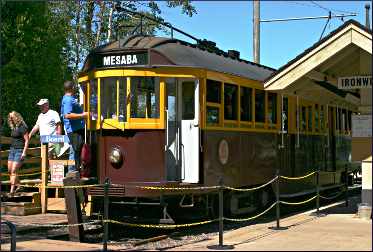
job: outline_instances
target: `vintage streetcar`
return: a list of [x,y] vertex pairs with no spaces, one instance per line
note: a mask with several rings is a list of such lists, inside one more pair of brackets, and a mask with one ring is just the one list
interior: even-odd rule
[[[278,92],[265,91],[263,81],[274,73],[275,69],[240,59],[239,52],[231,50],[226,53],[216,48],[214,43],[204,41],[194,44],[171,38],[135,35],[100,46],[89,53],[79,76],[79,82],[84,109],[91,114],[87,122],[89,141],[93,155],[92,173],[101,184],[108,178],[113,185],[109,190],[111,212],[124,216],[153,214],[161,220],[173,222],[178,216],[180,209],[204,208],[208,211],[216,206],[216,191],[200,188],[218,185],[221,178],[225,186],[240,188],[252,188],[266,183],[275,177],[277,168],[283,176],[301,176],[320,169],[320,183],[323,191],[340,189],[343,184],[345,167],[350,164],[351,152],[351,115],[357,108],[351,105],[339,106],[325,103],[321,97],[306,98],[295,94],[291,96]],[[249,214],[268,205],[275,194],[271,185],[261,190],[250,192],[225,191],[225,209],[230,215]],[[282,181],[280,185],[282,197],[299,196],[315,192],[315,176],[299,181]],[[103,187],[89,188],[93,213],[102,213]],[[159,190],[145,189],[140,186],[160,187],[193,187],[197,190]]]

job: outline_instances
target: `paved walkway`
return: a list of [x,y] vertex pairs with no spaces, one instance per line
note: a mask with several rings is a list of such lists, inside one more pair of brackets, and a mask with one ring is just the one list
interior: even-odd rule
[[[351,199],[350,203],[350,207],[344,207],[344,203],[334,204],[334,207],[325,208],[321,211],[322,215],[318,218],[311,214],[312,211],[300,214],[281,220],[280,227],[285,227],[288,229],[276,231],[268,228],[276,226],[276,222],[252,225],[228,232],[224,234],[224,245],[231,245],[231,250],[252,251],[357,251],[372,251],[372,220],[367,220],[361,219],[356,215],[357,197]],[[219,249],[215,246],[219,243],[218,236],[213,239],[197,243],[174,248],[172,250],[212,250]]]
[[[366,220],[356,217],[357,205],[359,197],[350,198],[350,207],[344,207],[344,202],[337,203],[321,209],[322,216],[316,217],[311,214],[312,211],[295,215],[281,220],[280,225],[288,229],[278,231],[269,229],[269,227],[274,227],[276,222],[263,223],[252,225],[229,231],[224,234],[224,245],[232,245],[232,250],[261,251],[270,251],[274,250],[291,251],[314,251],[318,250],[323,251],[372,251],[372,220]],[[36,240],[21,241],[17,242],[17,250],[38,251],[94,251],[103,249],[101,244],[92,244],[46,239],[34,239]],[[213,246],[218,244],[218,235],[212,239],[205,241],[174,248],[170,250],[213,250],[217,248]],[[1,250],[9,250],[10,245],[9,243],[1,245]],[[109,245],[107,249],[119,249],[116,248]]]

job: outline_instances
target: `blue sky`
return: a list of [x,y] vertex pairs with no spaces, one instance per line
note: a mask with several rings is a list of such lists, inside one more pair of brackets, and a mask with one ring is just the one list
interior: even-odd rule
[[[210,40],[215,42],[219,48],[225,51],[232,49],[239,51],[243,59],[253,61],[253,46],[252,42],[253,34],[253,3],[250,1],[192,1],[198,13],[191,17],[181,14],[181,8],[165,8],[165,2],[157,2],[161,7],[164,19],[180,29],[198,38]],[[318,19],[314,20],[309,20],[265,23],[261,23],[261,36],[260,63],[277,69],[301,53],[319,40],[323,29],[326,23],[326,19]],[[352,18],[365,25],[365,10],[364,5],[371,1],[315,1],[315,4],[311,1],[260,1],[260,14],[262,20],[267,19],[300,17],[321,16],[328,15],[329,8],[335,14],[348,14],[345,12],[356,12],[357,16],[344,18],[345,21]],[[333,18],[329,23],[324,33],[325,36],[342,24],[341,19]],[[182,35],[175,35],[175,37],[186,41],[195,42]]]

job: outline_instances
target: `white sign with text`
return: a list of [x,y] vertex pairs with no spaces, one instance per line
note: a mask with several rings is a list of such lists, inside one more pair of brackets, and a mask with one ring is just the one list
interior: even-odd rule
[[342,77],[338,78],[338,88],[341,89],[352,89],[371,88],[372,86],[372,76],[351,76],[349,77]]
[[370,115],[352,115],[352,137],[372,137],[372,116]]

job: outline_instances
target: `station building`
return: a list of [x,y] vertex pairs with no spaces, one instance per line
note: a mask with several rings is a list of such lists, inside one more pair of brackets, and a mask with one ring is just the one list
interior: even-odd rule
[[[276,71],[268,78],[264,82],[265,89],[269,91],[276,90],[284,96],[291,95],[300,95],[312,101],[325,103],[343,107],[347,106],[353,108],[351,131],[348,135],[352,138],[351,155],[351,164],[359,164],[362,168],[362,203],[368,203],[371,207],[372,203],[372,91],[372,30],[353,20],[349,20],[332,32]],[[337,133],[343,129],[337,127]]]

